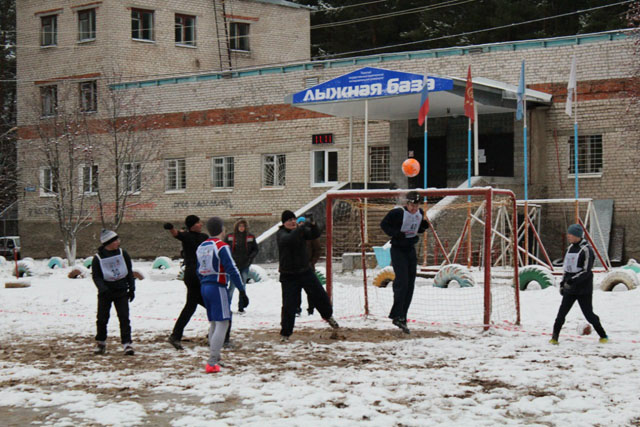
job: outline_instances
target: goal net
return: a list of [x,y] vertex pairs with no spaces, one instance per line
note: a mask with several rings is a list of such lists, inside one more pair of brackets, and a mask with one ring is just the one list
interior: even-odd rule
[[[426,211],[430,226],[416,245],[418,264],[414,294],[408,315],[409,320],[430,323],[458,323],[488,327],[499,322],[520,323],[518,271],[514,235],[517,214],[514,194],[510,191],[487,188],[415,190],[426,200],[420,207]],[[327,192],[326,215],[327,289],[331,296],[337,316],[365,315],[382,318],[388,316],[393,302],[393,280],[395,276],[391,265],[389,237],[380,229],[380,222],[390,209],[404,205],[404,197],[409,190],[350,190]]]

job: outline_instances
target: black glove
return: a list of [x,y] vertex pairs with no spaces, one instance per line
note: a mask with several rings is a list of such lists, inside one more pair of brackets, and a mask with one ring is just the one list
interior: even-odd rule
[[167,224],[166,222],[163,226],[163,228],[166,230],[170,230],[174,228],[174,226],[172,224],[167,222]]
[[239,294],[239,310],[244,310],[249,304],[249,299],[245,291],[240,291]]
[[134,300],[135,296],[135,292],[133,290],[129,290],[127,296],[128,294],[128,298],[129,302],[132,302]]

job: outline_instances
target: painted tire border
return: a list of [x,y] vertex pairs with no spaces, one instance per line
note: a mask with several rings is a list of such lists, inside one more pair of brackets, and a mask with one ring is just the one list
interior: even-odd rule
[[518,275],[520,287],[520,291],[525,291],[530,283],[534,281],[538,282],[542,289],[555,286],[555,280],[551,271],[544,267],[537,265],[529,265],[521,268],[519,271]]

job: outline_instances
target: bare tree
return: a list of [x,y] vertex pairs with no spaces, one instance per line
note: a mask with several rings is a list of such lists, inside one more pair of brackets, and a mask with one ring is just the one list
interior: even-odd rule
[[[129,212],[152,196],[142,190],[150,183],[157,181],[157,175],[161,169],[161,164],[157,161],[162,150],[163,139],[159,131],[159,123],[151,115],[140,115],[136,100],[125,91],[113,90],[109,84],[101,86],[102,97],[98,105],[97,97],[97,81],[81,81],[40,88],[41,92],[34,108],[39,113],[45,110],[45,115],[40,117],[35,126],[39,138],[31,141],[38,155],[40,196],[37,203],[48,206],[48,214],[56,218],[62,237],[65,253],[70,264],[75,263],[77,235],[84,229],[98,221],[103,228],[117,229],[130,216]],[[82,84],[91,84],[88,92],[84,92]],[[55,98],[49,90],[56,91]],[[85,97],[86,93],[94,95]]]

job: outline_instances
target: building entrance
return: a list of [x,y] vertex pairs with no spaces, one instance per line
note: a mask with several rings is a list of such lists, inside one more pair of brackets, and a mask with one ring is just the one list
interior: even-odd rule
[[[431,188],[447,188],[447,150],[446,137],[440,136],[438,137],[428,137],[428,145],[427,186]],[[408,138],[408,153],[413,152],[413,157],[421,163],[421,172],[415,177],[408,179],[408,188],[423,188],[424,184],[424,169],[423,165],[424,159],[424,138]]]

